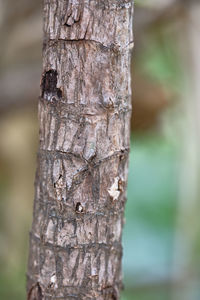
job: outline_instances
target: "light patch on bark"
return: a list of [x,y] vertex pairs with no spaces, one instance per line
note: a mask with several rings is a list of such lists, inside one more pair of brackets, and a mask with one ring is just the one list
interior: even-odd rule
[[118,177],[117,176],[114,180],[114,182],[108,191],[109,194],[111,198],[115,201],[117,200],[120,195],[119,184],[120,178]]
[[51,288],[55,288],[55,290],[58,286],[57,283],[57,279],[55,274],[53,274],[50,279],[50,286]]
[[52,275],[51,279],[51,283],[55,283],[56,281],[56,275],[54,275],[56,274]]
[[50,220],[47,227],[46,235],[46,239],[49,241],[53,242],[54,232],[56,226],[51,219]]

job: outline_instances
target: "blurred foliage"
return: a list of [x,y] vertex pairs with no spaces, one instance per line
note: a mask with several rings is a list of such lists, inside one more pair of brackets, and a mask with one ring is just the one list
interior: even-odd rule
[[[162,282],[169,279],[172,265],[173,247],[173,234],[175,225],[177,190],[177,176],[178,170],[176,160],[176,147],[162,135],[152,133],[144,136],[134,136],[130,156],[129,180],[128,185],[128,199],[126,209],[126,221],[123,238],[124,248],[124,253],[123,262],[125,273],[125,281],[127,290],[133,289],[131,296],[126,299],[170,299],[168,298],[159,298],[160,292],[159,284],[162,287]],[[149,289],[142,291],[135,295],[134,287],[141,283],[149,285],[157,283],[158,287],[157,291],[153,291],[151,298]],[[165,292],[162,297],[167,297],[166,288],[163,288]]]
[[178,58],[177,51],[173,38],[171,38],[164,36],[159,32],[155,35],[154,31],[154,35],[149,38],[149,43],[147,43],[147,46],[139,59],[143,62],[140,63],[142,67],[144,72],[151,78],[156,81],[165,86],[166,90],[170,88],[171,91],[179,92],[183,81],[182,78],[182,74],[181,69],[180,62]]

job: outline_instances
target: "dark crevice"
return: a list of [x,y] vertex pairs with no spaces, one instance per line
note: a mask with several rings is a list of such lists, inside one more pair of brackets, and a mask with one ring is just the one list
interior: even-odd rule
[[37,281],[36,285],[33,286],[30,290],[28,294],[28,298],[26,299],[31,300],[43,300],[42,290],[40,285]]
[[68,24],[68,22],[67,24],[68,20],[64,23],[64,26],[68,27],[72,27],[72,26],[80,21],[80,19],[76,20],[73,19],[73,20],[72,24]]
[[117,300],[117,296],[114,294],[112,294],[110,300]]
[[41,88],[42,92],[42,98],[47,98],[49,101],[49,97],[51,98],[53,97],[62,98],[62,93],[61,89],[57,88],[57,78],[58,74],[56,70],[50,69],[52,70],[46,71],[42,78]]
[[69,27],[71,27],[71,25],[69,25],[66,23],[64,23],[64,26]]
[[77,212],[75,213],[83,213],[84,211],[83,207],[79,201],[76,205],[75,211]]
[[89,43],[93,43],[99,46],[101,50],[108,51],[120,52],[120,50],[118,46],[113,44],[109,45],[106,45],[99,41],[88,38],[86,38],[87,31],[86,30],[84,37],[82,38],[71,39],[63,38],[53,39],[49,39],[50,43],[51,42],[57,43],[58,41],[72,43],[83,43],[81,42]]

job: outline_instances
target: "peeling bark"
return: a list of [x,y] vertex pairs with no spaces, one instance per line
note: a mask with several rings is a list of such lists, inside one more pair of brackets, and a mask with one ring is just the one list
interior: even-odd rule
[[41,95],[39,103],[40,141],[38,156],[38,165],[35,184],[34,214],[30,239],[30,248],[27,281],[28,299],[92,299],[105,300],[118,299],[121,286],[121,264],[122,250],[121,241],[126,189],[130,132],[129,127],[131,111],[130,64],[130,51],[133,45],[132,28],[132,17],[133,5],[131,1],[121,0],[44,0],[44,27],[43,72],[41,83]]

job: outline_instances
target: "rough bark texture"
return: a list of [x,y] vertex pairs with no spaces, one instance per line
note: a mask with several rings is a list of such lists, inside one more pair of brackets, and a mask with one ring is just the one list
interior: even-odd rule
[[130,65],[130,50],[133,44],[132,31],[132,21],[133,3],[128,0],[44,0],[44,24],[43,73],[41,83],[41,95],[39,103],[40,141],[36,179],[33,222],[30,237],[30,250],[27,280],[28,299],[83,299],[114,300],[118,299],[121,286],[121,262],[122,252],[121,239],[126,191],[129,144],[129,127],[131,110]]

